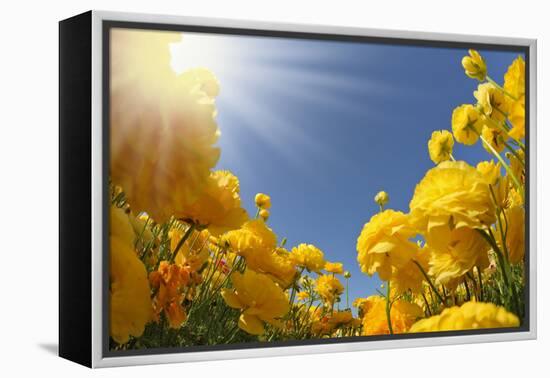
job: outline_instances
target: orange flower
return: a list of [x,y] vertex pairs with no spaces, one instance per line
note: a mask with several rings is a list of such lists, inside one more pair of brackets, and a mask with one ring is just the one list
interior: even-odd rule
[[154,310],[157,317],[164,310],[167,317],[172,328],[178,328],[182,325],[186,318],[185,311],[181,304],[184,298],[183,292],[185,287],[190,284],[193,278],[189,267],[176,264],[170,264],[166,261],[162,261],[159,266],[158,270],[153,272],[148,276],[152,287],[159,290],[158,291],[153,303]]

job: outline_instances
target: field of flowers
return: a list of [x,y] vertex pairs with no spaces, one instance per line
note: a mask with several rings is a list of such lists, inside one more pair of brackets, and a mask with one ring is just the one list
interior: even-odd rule
[[[349,273],[342,263],[326,261],[323,251],[309,243],[289,246],[269,225],[271,197],[260,192],[253,198],[240,198],[239,179],[230,172],[215,169],[221,152],[216,143],[220,135],[217,123],[215,99],[220,89],[216,77],[206,69],[192,69],[178,75],[170,67],[169,44],[181,38],[181,33],[115,29],[111,30],[110,131],[110,263],[109,308],[110,350],[117,350],[343,337],[521,326],[524,318],[525,192],[525,62],[520,56],[512,62],[500,85],[489,76],[483,57],[471,49],[461,62],[467,76],[474,80],[472,104],[459,104],[449,117],[451,130],[434,130],[426,149],[434,163],[411,193],[409,213],[391,210],[389,194],[380,191],[374,198],[380,209],[377,214],[365,214],[366,224],[357,226],[357,261],[363,273],[385,281],[376,294],[363,298],[349,298]],[[487,160],[472,166],[453,155],[454,142],[469,145],[481,143],[487,152]],[[258,211],[248,215],[240,201],[254,201]]]

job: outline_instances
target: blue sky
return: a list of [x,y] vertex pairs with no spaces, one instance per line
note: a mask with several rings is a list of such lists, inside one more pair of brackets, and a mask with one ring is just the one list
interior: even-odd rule
[[[381,282],[360,272],[356,259],[356,240],[363,226],[379,209],[372,199],[379,190],[386,190],[390,196],[388,207],[406,212],[415,187],[427,170],[434,166],[428,156],[427,143],[433,130],[450,129],[451,112],[457,105],[474,102],[473,94],[478,81],[466,77],[461,66],[461,58],[467,53],[467,49],[445,49],[441,48],[240,36],[209,36],[197,39],[194,35],[184,34],[183,40],[173,51],[178,58],[173,64],[181,69],[199,65],[209,68],[220,78],[221,91],[217,101],[219,126],[222,133],[219,143],[222,153],[217,168],[230,170],[240,178],[242,202],[250,214],[255,214],[253,195],[263,191],[273,197],[269,224],[280,238],[287,237],[289,248],[303,242],[319,246],[329,261],[340,261],[351,272],[350,299],[372,295]],[[492,78],[499,82],[517,53],[482,51]],[[455,143],[454,157],[472,164],[489,158],[481,146],[467,147]]]

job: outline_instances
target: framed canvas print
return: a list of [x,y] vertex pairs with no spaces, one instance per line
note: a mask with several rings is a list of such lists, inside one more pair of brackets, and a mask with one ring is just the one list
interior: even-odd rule
[[60,356],[95,367],[510,340],[536,338],[536,41],[525,39],[266,23],[91,11],[60,22]]

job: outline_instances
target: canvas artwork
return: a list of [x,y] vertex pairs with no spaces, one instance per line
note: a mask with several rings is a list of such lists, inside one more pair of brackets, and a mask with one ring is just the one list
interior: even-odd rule
[[346,342],[516,331],[527,325],[527,272],[528,148],[526,134],[526,52],[522,48],[469,44],[448,45],[372,38],[358,39],[175,30],[116,25],[109,28],[106,48],[108,169],[106,276],[104,295],[107,349],[112,354],[178,351]]

